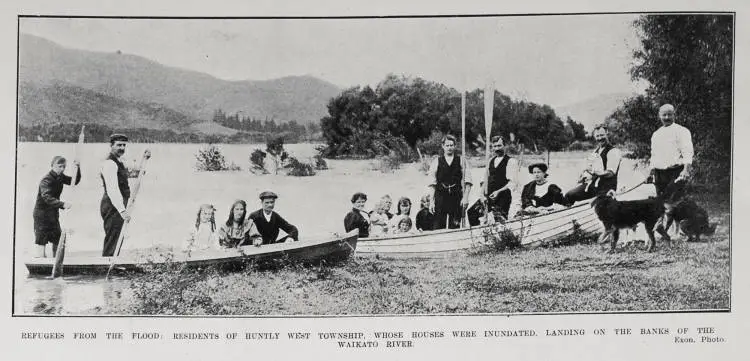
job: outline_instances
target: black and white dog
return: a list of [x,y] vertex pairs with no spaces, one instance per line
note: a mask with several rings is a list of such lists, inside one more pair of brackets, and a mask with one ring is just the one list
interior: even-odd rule
[[651,198],[639,200],[623,201],[619,201],[614,198],[614,190],[604,194],[600,194],[591,202],[597,216],[604,226],[605,232],[602,239],[608,235],[612,236],[610,241],[611,247],[610,252],[614,251],[618,242],[620,229],[634,229],[639,223],[644,223],[649,240],[646,250],[651,253],[654,250],[656,242],[654,234],[655,229],[667,242],[671,242],[671,238],[662,227],[656,227],[665,212],[664,202],[659,198]]

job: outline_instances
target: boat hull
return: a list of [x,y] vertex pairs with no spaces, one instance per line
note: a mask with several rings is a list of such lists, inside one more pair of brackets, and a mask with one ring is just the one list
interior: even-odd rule
[[[393,257],[437,257],[449,255],[453,252],[467,250],[474,247],[486,245],[490,242],[493,235],[504,230],[508,230],[514,233],[520,240],[521,245],[528,246],[533,246],[546,243],[563,237],[573,232],[576,227],[581,231],[594,233],[603,231],[604,227],[597,217],[590,200],[568,208],[536,216],[528,216],[497,224],[458,229],[434,231],[398,236],[391,236],[376,238],[363,238],[358,241],[358,254],[375,254]],[[617,195],[619,199],[641,199],[654,194],[653,186],[641,184]]]
[[[330,240],[289,242],[259,246],[245,246],[229,249],[171,253],[134,252],[117,257],[113,272],[140,272],[150,265],[158,265],[170,262],[193,268],[207,267],[211,266],[223,269],[240,269],[249,263],[253,263],[264,266],[269,266],[280,262],[309,263],[332,262],[345,259],[351,255],[356,249],[358,239],[355,231],[343,237]],[[66,256],[63,271],[63,275],[94,274],[106,274],[112,261],[111,257],[102,257],[90,252],[71,252]],[[31,275],[39,275],[50,276],[54,265],[54,258],[34,258],[24,263]]]

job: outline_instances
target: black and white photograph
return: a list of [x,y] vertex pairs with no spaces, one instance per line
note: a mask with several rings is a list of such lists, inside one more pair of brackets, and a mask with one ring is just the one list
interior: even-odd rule
[[18,15],[16,142],[13,241],[12,315],[40,318],[63,316],[289,317],[416,316],[730,312],[732,287],[747,281],[732,277],[732,223],[735,12],[565,13],[356,16],[174,17]]

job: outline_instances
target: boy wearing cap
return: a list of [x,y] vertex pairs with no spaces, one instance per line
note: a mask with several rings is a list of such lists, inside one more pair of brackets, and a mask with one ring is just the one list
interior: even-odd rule
[[[252,213],[248,216],[255,224],[263,240],[262,244],[269,244],[285,242],[289,238],[295,241],[298,241],[298,229],[293,225],[289,223],[276,212],[274,212],[275,202],[278,197],[276,194],[270,191],[264,191],[259,196],[262,206],[262,208]],[[280,229],[287,233],[286,237],[277,240]]]
[[[100,213],[103,220],[103,226],[105,233],[102,255],[106,257],[113,256],[116,248],[118,239],[125,221],[131,219],[125,207],[130,197],[130,189],[128,180],[129,176],[128,170],[122,162],[120,158],[124,155],[128,142],[128,137],[121,134],[114,134],[110,136],[110,151],[106,159],[102,164],[100,171],[100,177],[102,181],[103,195],[100,205]],[[147,149],[145,156],[150,158],[150,153]]]
[[[72,178],[63,174],[67,163],[65,158],[60,156],[56,156],[52,159],[50,172],[45,175],[40,182],[33,215],[35,238],[35,257],[45,257],[45,248],[47,243],[52,243],[53,257],[57,250],[58,243],[62,232],[59,221],[59,209],[68,209],[72,207],[71,203],[61,201],[60,196],[62,192],[64,184],[72,185]],[[80,167],[78,161],[73,160],[78,169],[75,184],[79,183],[81,179]]]

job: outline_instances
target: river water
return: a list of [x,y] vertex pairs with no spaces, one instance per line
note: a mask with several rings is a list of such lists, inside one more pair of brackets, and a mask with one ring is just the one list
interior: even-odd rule
[[[351,207],[350,198],[353,193],[361,191],[369,195],[368,208],[382,195],[390,194],[394,201],[403,196],[409,197],[414,204],[413,215],[418,209],[420,196],[425,193],[427,180],[417,164],[406,164],[394,172],[381,172],[368,160],[328,160],[329,168],[312,177],[294,177],[282,175],[256,175],[248,171],[250,154],[254,148],[262,149],[265,145],[219,145],[227,160],[242,167],[242,171],[195,172],[195,155],[202,144],[130,144],[125,157],[126,163],[134,164],[147,146],[154,154],[148,165],[123,250],[158,247],[180,247],[195,221],[199,204],[210,203],[216,206],[216,223],[225,222],[234,199],[246,199],[250,211],[261,207],[257,195],[264,190],[272,190],[280,195],[275,208],[282,216],[299,228],[302,238],[317,238],[343,231],[343,217]],[[67,276],[53,280],[43,277],[30,277],[23,262],[30,257],[34,241],[32,212],[40,179],[49,171],[49,163],[55,154],[73,158],[75,145],[59,143],[18,143],[14,256],[14,314],[97,314],[115,309],[128,302],[128,279],[118,278],[106,282],[103,277]],[[73,208],[60,214],[62,226],[71,230],[66,251],[101,251],[103,230],[98,208],[102,192],[97,170],[109,149],[108,144],[94,143],[83,145],[80,156],[83,181],[76,189],[64,188],[62,199],[73,203]],[[584,153],[551,153],[550,180],[566,189],[573,185],[583,162]],[[624,160],[620,176],[621,184],[634,184],[643,178],[642,170],[634,170],[632,161]],[[313,144],[291,144],[284,147],[299,160],[309,160],[315,153]],[[546,160],[544,156],[525,156],[523,164]],[[519,175],[522,184],[530,179],[524,167]],[[483,176],[483,169],[475,168],[472,173],[477,180]],[[479,196],[476,186],[472,198]]]

